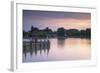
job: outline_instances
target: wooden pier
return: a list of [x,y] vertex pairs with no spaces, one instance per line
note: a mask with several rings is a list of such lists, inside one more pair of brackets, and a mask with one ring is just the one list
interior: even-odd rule
[[50,48],[50,41],[46,39],[42,40],[44,39],[40,40],[42,39],[35,41],[34,40],[30,41],[23,41],[23,53],[31,52],[30,53],[31,55],[34,51],[36,55],[38,50],[39,51],[40,51],[41,54],[43,49],[45,53],[46,49],[48,51]]

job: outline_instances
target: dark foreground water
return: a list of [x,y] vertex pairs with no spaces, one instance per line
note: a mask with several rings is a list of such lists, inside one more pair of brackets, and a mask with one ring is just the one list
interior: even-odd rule
[[56,61],[63,60],[77,60],[90,59],[91,53],[91,41],[88,39],[73,38],[70,38],[66,39],[49,39],[49,42],[42,42],[42,44],[39,43],[35,44],[34,43],[30,45],[30,44],[27,43],[26,48],[24,44],[23,47],[24,45],[23,50],[24,48],[22,60],[24,62],[31,62],[46,61],[53,61],[58,60]]

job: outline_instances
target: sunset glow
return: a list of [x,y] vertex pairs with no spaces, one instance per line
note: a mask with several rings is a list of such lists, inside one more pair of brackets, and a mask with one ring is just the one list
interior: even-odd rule
[[91,13],[80,12],[76,12],[54,11],[47,11],[27,10],[23,10],[23,29],[23,51],[22,62],[26,63],[30,62],[34,62],[51,61],[60,61],[67,60],[65,61],[72,60],[90,60],[91,58]]
[[91,27],[91,14],[90,13],[86,13],[72,12],[60,12],[46,11],[38,11],[24,10],[23,13],[23,19],[24,17],[23,21],[24,25],[23,23],[24,27],[24,30],[31,30],[29,29],[32,25],[33,26],[37,27],[41,29],[46,29],[44,28],[48,27],[53,30],[57,30],[57,28],[62,27],[64,27],[66,29],[80,29],[78,30],[89,28]]

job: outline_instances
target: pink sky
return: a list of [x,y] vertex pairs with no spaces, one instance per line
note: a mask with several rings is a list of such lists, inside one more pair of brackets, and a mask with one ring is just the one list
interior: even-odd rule
[[45,11],[36,11],[28,10],[24,10],[23,17],[24,19],[23,20],[24,30],[30,30],[31,25],[32,26],[36,27],[40,29],[46,29],[44,28],[48,27],[53,30],[57,30],[57,28],[62,27],[66,29],[80,29],[78,30],[89,28],[91,27],[91,14],[90,13],[86,13],[72,12],[59,12]]

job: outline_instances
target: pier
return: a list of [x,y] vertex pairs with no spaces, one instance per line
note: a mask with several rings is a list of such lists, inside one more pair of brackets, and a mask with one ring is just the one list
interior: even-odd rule
[[40,39],[34,40],[34,39],[30,41],[23,41],[23,53],[27,54],[25,53],[30,52],[31,56],[34,52],[36,56],[37,54],[37,53],[39,50],[41,55],[42,51],[46,52],[46,50],[48,54],[50,47],[50,41],[47,39]]

